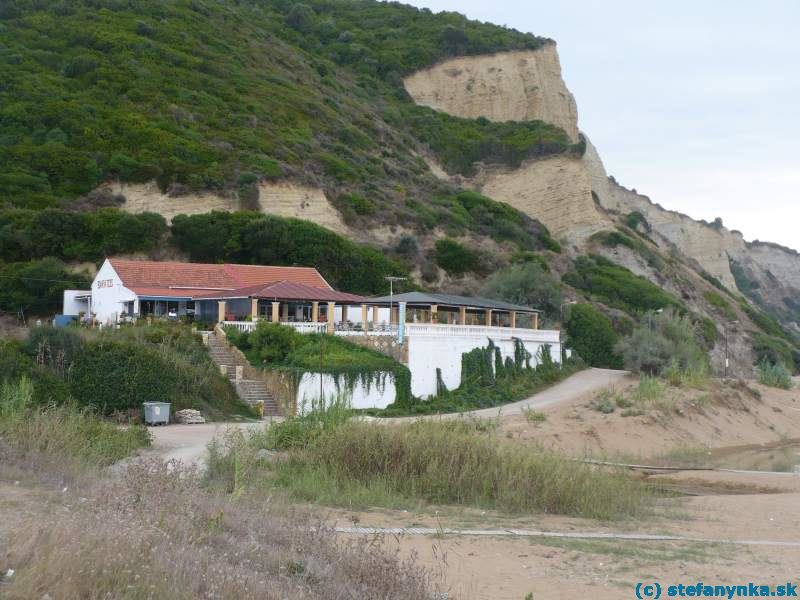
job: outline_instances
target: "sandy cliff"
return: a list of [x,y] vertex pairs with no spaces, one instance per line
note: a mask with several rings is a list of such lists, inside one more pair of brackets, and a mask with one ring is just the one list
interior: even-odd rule
[[[214,210],[223,211],[232,211],[241,210],[241,203],[236,195],[225,195],[208,192],[194,193],[173,197],[161,192],[155,182],[144,184],[127,184],[113,183],[106,186],[115,193],[124,196],[126,200],[121,208],[131,213],[152,212],[159,213],[169,221],[178,214],[203,214]],[[265,182],[260,184],[258,202],[261,212],[284,217],[293,217],[308,220],[340,233],[348,233],[349,229],[343,222],[337,210],[329,203],[322,189],[285,182],[270,183]]]
[[417,103],[457,116],[467,118],[483,117],[496,121],[543,120],[563,128],[574,142],[578,140],[577,110],[574,98],[564,83],[555,43],[549,43],[536,50],[505,52],[491,55],[454,58],[413,74],[404,80],[406,90]]

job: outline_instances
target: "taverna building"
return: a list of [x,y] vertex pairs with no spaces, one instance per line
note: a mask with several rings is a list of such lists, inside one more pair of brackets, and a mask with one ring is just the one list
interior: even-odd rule
[[[504,357],[514,355],[514,341],[521,342],[535,360],[544,346],[549,346],[552,358],[558,362],[561,352],[559,331],[539,329],[539,313],[536,309],[491,299],[437,293],[415,292],[376,297],[367,297],[334,289],[315,268],[251,265],[142,261],[107,258],[98,271],[89,290],[68,290],[64,292],[64,313],[105,326],[143,318],[188,319],[219,327],[235,327],[241,330],[253,330],[261,319],[279,323],[304,332],[321,332],[350,337],[354,341],[390,355],[408,366],[412,376],[411,391],[415,396],[426,397],[436,393],[438,370],[445,385],[453,389],[461,383],[461,355],[492,340]],[[384,406],[392,402],[393,398],[370,399],[369,405]]]

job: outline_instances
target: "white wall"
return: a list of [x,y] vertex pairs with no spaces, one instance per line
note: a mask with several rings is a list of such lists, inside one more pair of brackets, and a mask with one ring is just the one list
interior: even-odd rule
[[95,314],[97,321],[103,324],[111,322],[116,322],[123,309],[122,302],[135,301],[136,295],[122,284],[121,280],[109,261],[106,259],[92,282],[92,295],[91,312]]
[[[446,335],[431,333],[416,333],[410,324],[407,328],[409,348],[409,368],[411,372],[411,391],[414,396],[425,398],[436,393],[436,369],[441,368],[443,381],[449,390],[458,387],[461,382],[461,355],[477,347],[486,347],[490,338],[500,348],[503,359],[515,356],[511,330],[496,334],[497,328],[488,335],[477,331],[473,334]],[[532,355],[531,366],[536,364],[536,357],[541,346],[549,343],[552,358],[556,362],[560,362],[560,351],[559,332],[548,330],[527,330],[524,335],[523,343],[527,351]],[[476,326],[476,330],[485,329]]]
[[[351,395],[347,394],[346,386],[342,383],[337,391],[337,389],[333,376],[324,373],[322,377],[323,394],[327,400],[335,398],[339,395],[347,395],[352,408],[362,409],[367,408],[384,408],[394,402],[396,393],[393,379],[391,375],[386,376],[382,386],[376,384],[368,385],[359,382],[354,385]],[[320,373],[304,373],[299,384],[297,397],[298,411],[300,412],[305,401],[306,405],[310,407],[311,402],[319,399],[320,393]]]
[[87,294],[87,290],[64,290],[63,297],[63,302],[62,315],[77,316],[82,312],[88,312],[88,299],[84,298],[79,299],[75,298],[79,295],[83,296]]

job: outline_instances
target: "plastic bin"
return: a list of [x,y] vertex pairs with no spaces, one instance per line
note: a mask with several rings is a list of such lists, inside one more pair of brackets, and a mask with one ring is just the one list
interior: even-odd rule
[[145,402],[143,405],[145,423],[149,425],[165,425],[169,423],[170,407],[170,403],[160,402]]

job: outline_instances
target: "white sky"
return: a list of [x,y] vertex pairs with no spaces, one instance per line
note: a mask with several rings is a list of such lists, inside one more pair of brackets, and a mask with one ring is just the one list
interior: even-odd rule
[[608,0],[602,1],[542,0],[405,0],[417,6],[461,12],[471,18],[496,23],[557,40],[564,79],[578,101],[579,125],[597,147],[608,172],[624,185],[637,190],[663,206],[708,221],[720,216],[728,228],[741,230],[747,240],[762,239],[800,249],[800,159],[795,149],[800,136],[800,3],[795,0],[730,1],[712,0]]

